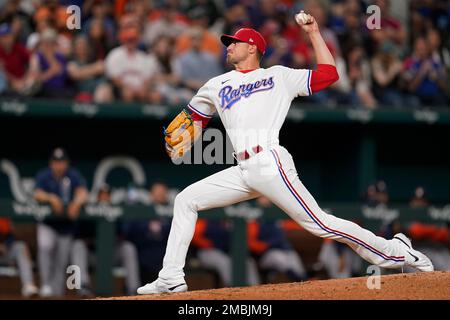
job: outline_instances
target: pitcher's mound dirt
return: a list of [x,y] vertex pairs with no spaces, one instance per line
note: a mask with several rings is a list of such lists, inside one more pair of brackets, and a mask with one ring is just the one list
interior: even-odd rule
[[450,300],[450,271],[444,272],[418,273],[387,275],[381,276],[380,289],[367,289],[368,277],[310,281],[295,283],[273,284],[249,287],[229,288],[193,291],[183,293],[152,295],[120,297],[108,298],[112,299],[151,300],[265,300],[341,300],[349,299],[368,300],[381,299],[392,300],[429,299]]

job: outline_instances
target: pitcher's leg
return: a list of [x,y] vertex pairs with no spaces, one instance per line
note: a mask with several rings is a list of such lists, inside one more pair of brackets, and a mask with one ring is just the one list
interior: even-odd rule
[[167,280],[184,281],[184,274],[183,270],[188,249],[194,233],[197,216],[197,212],[208,209],[226,206],[256,197],[258,194],[251,190],[246,184],[243,179],[241,169],[236,166],[224,170],[212,175],[189,186],[176,196],[174,206],[174,214],[163,263],[163,267],[159,274],[160,279]]
[[323,211],[312,196],[298,178],[292,158],[288,153],[281,148],[280,150],[270,150],[273,160],[278,172],[269,183],[265,183],[260,186],[256,186],[252,185],[252,187],[268,197],[272,201],[294,219],[298,223],[310,232],[318,236],[325,238],[330,238],[347,244],[363,258],[369,262],[383,267],[392,268],[398,268],[405,264],[405,250],[399,245],[399,241],[395,240],[387,240],[378,236],[354,223],[343,219],[338,218]]

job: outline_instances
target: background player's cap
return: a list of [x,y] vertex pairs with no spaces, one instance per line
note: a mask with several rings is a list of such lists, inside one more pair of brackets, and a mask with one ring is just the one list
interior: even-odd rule
[[235,40],[241,41],[252,45],[256,45],[259,52],[264,55],[266,48],[266,42],[263,36],[257,31],[253,29],[249,28],[240,28],[233,36],[229,35],[221,35],[221,42],[227,47]]
[[50,160],[69,160],[69,158],[67,152],[62,148],[57,148],[53,150],[50,157]]

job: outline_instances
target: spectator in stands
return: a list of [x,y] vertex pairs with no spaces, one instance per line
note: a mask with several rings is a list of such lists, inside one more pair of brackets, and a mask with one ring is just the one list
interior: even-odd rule
[[[444,66],[447,77],[450,75],[450,38],[447,34],[447,45],[442,45],[442,38],[440,34],[437,29],[430,28],[426,35],[427,43],[430,49],[431,54],[431,58],[436,64]],[[447,101],[449,101],[450,85],[447,80],[447,87],[445,91],[447,96]]]
[[47,30],[51,30],[55,31],[56,35],[55,46],[55,51],[63,55],[64,57],[69,58],[71,54],[72,50],[72,42],[68,35],[56,32],[56,30],[53,24],[51,19],[47,18],[44,18],[36,22],[36,26],[34,32],[30,34],[26,40],[27,49],[31,52],[35,51],[36,47],[38,46],[41,35]]
[[376,184],[376,189],[377,193],[376,195],[378,202],[378,203],[386,205],[389,203],[389,197],[387,185],[385,181],[381,180],[378,180]]
[[375,207],[379,205],[387,205],[389,202],[389,196],[387,186],[385,182],[386,181],[380,180],[375,184],[371,184],[368,186],[366,191],[363,197],[363,201],[367,206],[371,207]]
[[[223,13],[223,18],[222,16],[223,22],[221,28],[215,33],[219,34],[234,34],[239,28],[246,27],[251,27],[250,19],[248,13],[244,4],[237,1],[232,1],[229,4],[225,3],[225,5],[229,5]],[[267,37],[263,35],[265,38]]]
[[347,57],[347,61],[348,75],[352,89],[352,93],[355,103],[367,109],[373,109],[377,107],[377,102],[371,91],[371,73],[370,64],[365,55],[364,48],[359,43],[354,43],[349,49],[346,55]]
[[33,17],[36,25],[41,21],[45,20],[49,22],[49,27],[55,31],[57,35],[55,42],[59,53],[65,56],[65,57],[69,57],[71,53],[71,40],[72,32],[67,26],[67,22],[71,13],[67,10],[67,6],[61,3],[58,3],[59,0],[44,0],[36,10]]
[[441,34],[435,28],[430,28],[426,35],[427,43],[430,49],[431,55],[432,60],[439,64],[444,65],[448,73],[450,70],[450,48],[442,44]]
[[254,28],[259,29],[263,25],[265,21],[271,18],[277,18],[281,20],[287,19],[285,17],[286,7],[284,3],[280,1],[272,0],[264,0],[260,1],[253,1],[248,3],[247,5],[251,22]]
[[347,106],[353,104],[354,100],[352,96],[352,89],[349,77],[347,71],[348,70],[346,62],[343,56],[338,51],[331,47],[330,48],[330,52],[333,54],[339,75],[339,79],[327,90],[319,92],[322,96],[328,97],[328,100],[325,102],[328,107],[333,107],[339,105],[343,105]]
[[[313,63],[313,57],[311,49],[304,34],[302,33],[294,19],[288,19],[287,24],[281,31],[281,36],[287,41],[290,48],[290,52],[292,55],[292,62],[287,66],[298,69],[309,68]],[[271,25],[269,19],[264,25],[261,31],[265,39],[270,39],[271,28],[266,28]]]
[[418,208],[424,208],[428,206],[429,206],[429,202],[426,196],[425,190],[422,186],[418,186],[415,190],[413,197],[410,199],[409,204],[410,207],[415,209]]
[[374,0],[372,3],[380,8],[380,29],[375,29],[370,31],[370,35],[371,35],[374,42],[373,50],[376,51],[380,49],[380,46],[384,44],[385,42],[389,42],[397,51],[402,52],[404,46],[406,42],[407,34],[405,28],[402,24],[399,19],[395,18],[391,13],[390,6],[391,8],[391,0]]
[[[293,281],[301,281],[307,279],[307,273],[302,261],[298,253],[294,249],[287,238],[281,226],[276,221],[266,221],[260,222],[256,220],[250,220],[247,225],[248,246],[250,251],[257,261],[260,268],[268,274],[267,280],[270,282],[276,274],[283,274]],[[257,198],[257,204],[263,209],[267,209],[273,205],[268,198],[264,197]]]
[[[115,26],[115,21],[111,18],[110,14],[111,8],[111,4],[109,1],[99,0],[94,0],[84,4],[83,9],[85,15],[90,17],[83,23],[82,28],[83,32],[87,35],[92,28],[98,28],[102,30],[106,43],[111,44],[114,42],[115,34],[116,33]],[[94,24],[98,24],[98,26],[91,26]],[[104,59],[106,54],[101,58]]]
[[66,267],[69,261],[69,257],[75,225],[75,221],[78,217],[81,209],[87,200],[88,194],[85,180],[76,168],[70,167],[69,158],[65,150],[61,148],[55,148],[52,153],[49,162],[49,167],[37,172],[35,186],[34,197],[38,202],[50,204],[52,211],[52,216],[59,219],[50,219],[38,224],[37,231],[38,253],[38,262],[41,281],[41,288],[40,293],[41,297],[60,296],[64,294],[64,290]]
[[332,1],[329,6],[329,25],[330,29],[334,31],[336,35],[340,40],[343,34],[345,34],[346,30],[345,21],[345,16],[352,13],[346,9],[347,4],[346,1]]
[[113,94],[112,89],[104,75],[105,68],[105,64],[103,60],[93,60],[87,37],[80,35],[74,41],[74,59],[68,63],[68,73],[72,80],[74,81],[77,88],[77,94],[75,97],[75,101],[89,102],[93,101],[97,103],[105,103],[112,102],[113,98]]
[[162,36],[167,36],[174,39],[178,37],[188,26],[188,20],[178,9],[177,5],[171,5],[168,1],[164,1],[158,8],[152,10],[144,27],[143,37],[142,40],[147,47],[153,47],[154,41]]
[[172,201],[169,197],[169,191],[168,187],[166,183],[162,181],[155,181],[152,185],[149,191],[149,197],[150,203],[154,205],[155,206],[161,206],[171,208],[173,204],[172,205]]
[[409,33],[412,40],[419,35],[424,35],[432,28],[438,29],[444,39],[450,40],[448,36],[448,27],[450,24],[450,16],[448,12],[448,5],[445,0],[435,1],[411,0],[409,7],[410,11],[409,14],[410,18],[409,29],[410,27]]
[[[95,251],[95,224],[91,221],[80,221],[77,226],[75,237],[71,252],[71,260],[72,264],[79,266],[81,275],[81,289],[77,292],[80,296],[87,297],[93,296],[90,276],[89,271],[89,261],[95,261],[94,253]],[[115,246],[114,255],[114,264],[123,267],[125,272],[125,293],[128,295],[134,295],[140,284],[139,266],[137,250],[133,243],[129,241],[122,233],[122,222],[118,222],[118,240]],[[99,190],[97,197],[98,204],[106,206],[110,205],[111,195],[111,191],[109,186],[105,184]]]
[[210,53],[202,50],[201,45],[203,29],[195,28],[190,30],[190,35],[192,43],[192,49],[191,49],[174,60],[174,73],[180,78],[182,85],[190,89],[194,92],[198,90],[203,84],[211,78],[218,75],[223,71],[216,57]]
[[3,95],[18,95],[22,93],[27,79],[27,69],[30,57],[26,48],[21,44],[16,41],[9,24],[4,23],[0,25],[0,68],[3,72],[7,88]]
[[30,77],[34,85],[38,84],[41,88],[37,96],[48,98],[71,98],[74,92],[68,84],[67,61],[63,55],[57,51],[56,44],[57,35],[54,29],[45,29],[39,37],[39,49],[32,55],[30,63]]
[[128,11],[128,13],[132,14],[137,17],[136,18],[138,22],[139,27],[143,32],[146,21],[147,23],[149,12],[150,14],[151,6],[154,4],[149,1],[143,0],[135,0],[130,7]]
[[56,0],[42,0],[35,12],[33,17],[35,23],[41,20],[47,20],[47,19],[51,21],[51,25],[56,29],[65,32],[69,32],[69,29],[67,27],[67,21],[70,13],[66,11],[66,6],[62,5]]
[[327,4],[327,1],[307,0],[305,4],[305,11],[312,15],[316,20],[318,24],[321,31],[322,36],[328,47],[331,47],[335,51],[340,54],[341,48],[337,37],[334,31],[328,28],[328,13],[329,8]]
[[444,65],[439,61],[433,61],[429,47],[426,41],[423,37],[418,37],[415,41],[413,55],[407,59],[404,64],[405,68],[403,75],[406,87],[408,91],[417,95],[423,105],[430,106],[442,106],[446,105],[447,99],[446,95],[447,85],[447,76]]
[[219,9],[220,10],[219,6],[223,6],[223,3],[217,2],[214,0],[199,0],[195,1],[191,1],[187,6],[188,17],[194,16],[200,12],[208,18],[206,22],[205,27],[209,29],[213,27],[220,15]]
[[120,20],[129,10],[135,1],[136,0],[116,0],[115,2],[114,0],[114,5],[113,9],[116,20]]
[[6,76],[6,72],[4,70],[2,65],[0,65],[0,96],[2,96],[4,92],[8,89],[8,84]]
[[375,184],[372,184],[368,186],[366,191],[364,195],[364,204],[370,207],[376,207],[379,203],[377,195],[377,190]]
[[342,21],[340,23],[342,26],[341,31],[338,35],[339,42],[341,45],[344,55],[347,56],[347,52],[349,52],[350,47],[355,43],[364,43],[365,35],[363,31],[365,28],[365,15],[363,6],[361,1],[357,0],[345,0],[343,6],[343,13],[341,17]]
[[[156,277],[161,267],[165,251],[165,247],[169,233],[171,220],[165,217],[161,217],[150,219],[139,219],[123,222],[123,233],[126,238],[133,242],[138,251],[138,256],[141,274],[141,278],[144,283]],[[155,208],[155,211],[157,206],[161,210],[172,212],[172,203],[169,201],[168,188],[166,184],[162,182],[155,182],[150,189],[149,195],[151,202]]]
[[106,32],[105,27],[103,23],[100,19],[93,19],[90,23],[88,28],[86,28],[86,34],[89,41],[90,46],[93,53],[93,57],[95,60],[106,59],[108,53],[113,47],[115,43],[115,38],[109,38]]
[[[274,19],[268,19],[264,24],[262,28],[263,31],[266,35],[267,42],[267,46],[264,60],[262,61],[265,68],[281,64],[283,65],[292,66],[294,57],[291,51],[288,40],[281,34],[281,26],[279,22]],[[304,60],[305,64],[307,58],[305,54]],[[296,61],[298,64],[304,61]],[[298,53],[298,50],[295,52]]]
[[158,70],[154,78],[154,83],[155,89],[162,95],[162,102],[171,105],[178,105],[186,103],[187,104],[192,97],[191,91],[180,86],[180,80],[178,76],[174,74],[174,61],[173,56],[174,40],[166,36],[161,36],[160,38],[156,39],[151,49],[150,58],[154,59]]
[[21,292],[23,297],[31,297],[38,294],[38,290],[35,285],[33,277],[33,268],[31,258],[28,247],[25,242],[14,239],[12,223],[9,218],[0,218],[0,265],[16,265],[18,269],[22,286]]
[[[212,270],[218,274],[223,286],[228,287],[232,286],[232,261],[230,255],[230,234],[232,231],[232,227],[229,221],[223,220],[218,221],[214,220],[198,219],[196,225],[195,232],[192,241],[194,248],[196,248],[196,254],[201,266],[208,269]],[[257,285],[261,283],[256,261],[249,255],[246,262],[246,269],[247,285]]]
[[397,54],[394,44],[387,40],[380,45],[379,49],[371,61],[375,97],[380,101],[380,103],[386,106],[399,108],[404,106],[407,107],[417,107],[420,103],[417,99],[406,101],[403,97],[400,91],[400,81],[403,68],[402,63]]
[[198,6],[191,9],[188,13],[188,17],[190,20],[190,27],[176,38],[176,56],[184,55],[191,50],[197,50],[204,53],[207,53],[213,56],[217,59],[219,59],[222,53],[222,47],[219,41],[218,36],[212,33],[208,29],[208,25],[209,17],[208,19],[206,8]]
[[27,37],[32,31],[32,20],[30,12],[27,8],[27,1],[13,0],[5,0],[1,1],[0,8],[0,23],[6,23],[10,25],[13,32],[15,38],[18,42],[22,43],[26,42]]
[[138,49],[139,39],[139,28],[132,26],[122,27],[119,33],[119,38],[122,45],[110,51],[106,59],[106,73],[115,86],[119,93],[121,98],[126,102],[158,102],[161,98],[156,91],[151,90],[152,77],[156,74],[157,67],[153,60],[145,53]]
[[50,21],[44,19],[37,22],[35,27],[32,33],[27,37],[26,42],[26,47],[30,53],[33,53],[38,50],[39,44],[40,35],[42,34],[44,30],[48,29],[52,29],[51,24],[50,26]]

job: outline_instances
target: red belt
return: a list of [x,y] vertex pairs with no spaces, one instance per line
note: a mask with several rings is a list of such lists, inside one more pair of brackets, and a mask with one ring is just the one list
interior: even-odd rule
[[[252,155],[246,150],[242,152],[236,154],[236,159],[239,161],[241,161],[249,159]],[[253,146],[252,150],[254,154],[255,155],[264,150],[263,149],[260,145],[258,145],[254,147]]]

